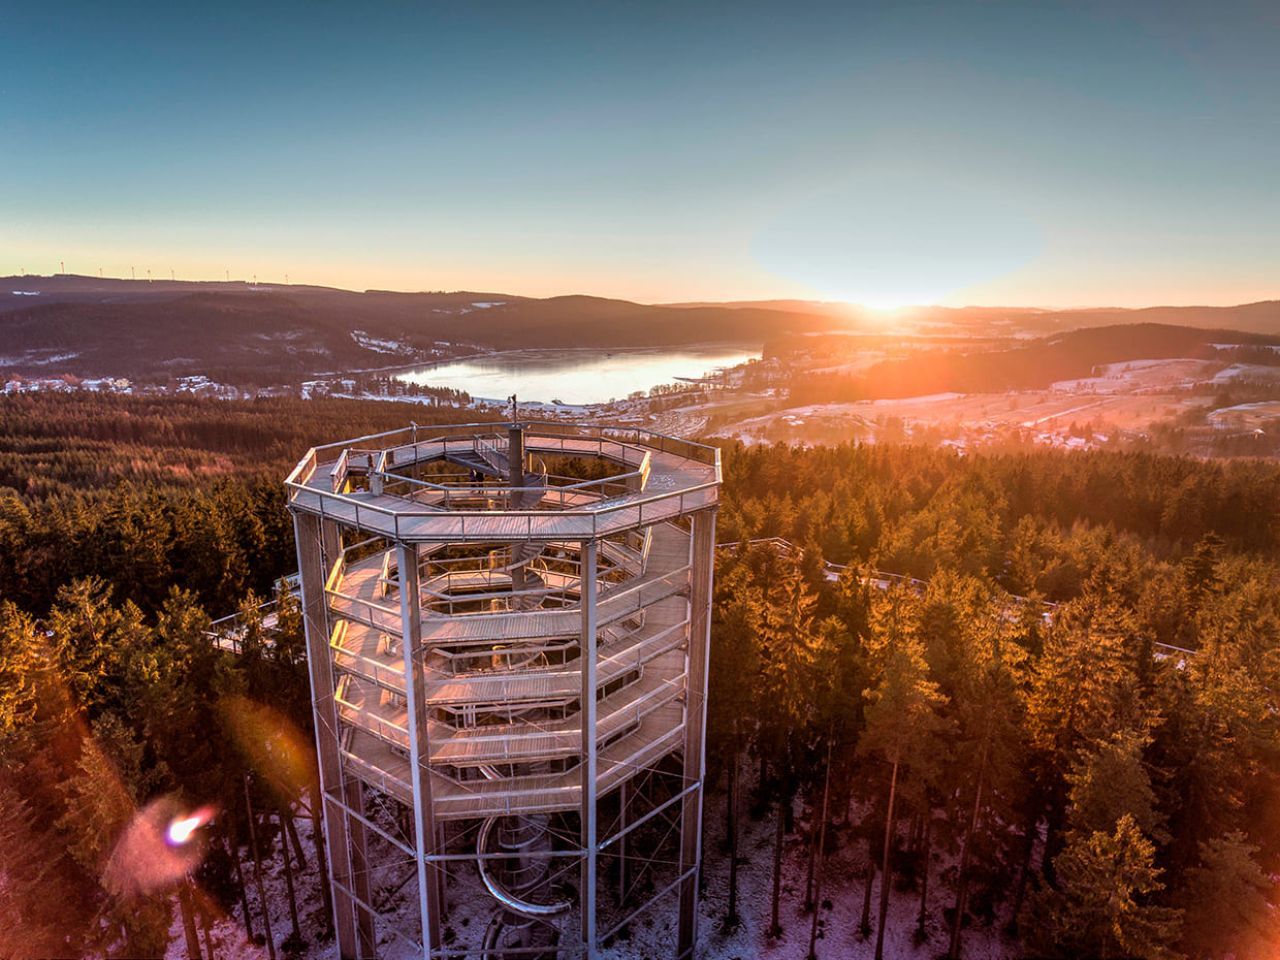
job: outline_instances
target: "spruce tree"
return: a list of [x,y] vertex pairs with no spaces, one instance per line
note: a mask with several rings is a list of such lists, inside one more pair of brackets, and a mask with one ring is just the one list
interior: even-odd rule
[[859,754],[877,756],[889,767],[878,921],[875,956],[882,959],[889,890],[892,882],[891,859],[900,776],[905,770],[924,780],[938,767],[940,747],[936,739],[942,725],[937,712],[945,700],[928,674],[918,634],[917,600],[909,591],[897,587],[878,605],[872,622],[873,654],[879,666],[876,684],[867,691],[866,726],[858,745]]
[[1275,883],[1257,863],[1260,847],[1249,842],[1243,833],[1237,831],[1207,841],[1200,846],[1201,865],[1191,870],[1181,900],[1185,908],[1185,945],[1191,957],[1217,959],[1233,955],[1242,958],[1280,955],[1280,907],[1274,901]]
[[1155,845],[1141,833],[1132,815],[1123,814],[1111,831],[1072,834],[1056,863],[1057,888],[1049,888],[1038,897],[1033,912],[1035,920],[1031,943],[1040,956],[1069,957],[1093,956],[1103,960],[1130,958],[1137,960],[1174,960],[1177,956],[1174,946],[1179,938],[1182,911],[1153,903],[1153,898],[1164,889],[1155,860]]

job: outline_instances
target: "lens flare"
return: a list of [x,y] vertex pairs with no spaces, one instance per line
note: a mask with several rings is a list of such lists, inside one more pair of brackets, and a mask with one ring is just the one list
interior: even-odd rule
[[180,846],[190,842],[197,830],[212,820],[213,812],[210,808],[206,807],[198,810],[187,816],[177,817],[170,821],[166,833],[166,839],[171,846]]
[[256,772],[262,775],[266,784],[281,802],[291,803],[308,789],[315,774],[315,758],[313,743],[291,720],[278,710],[236,694],[219,700],[219,711],[232,740]]
[[118,895],[140,895],[164,889],[180,881],[199,865],[204,856],[206,845],[200,830],[214,818],[216,811],[207,806],[192,810],[173,795],[157,799],[135,814],[117,842],[103,872],[104,887]]

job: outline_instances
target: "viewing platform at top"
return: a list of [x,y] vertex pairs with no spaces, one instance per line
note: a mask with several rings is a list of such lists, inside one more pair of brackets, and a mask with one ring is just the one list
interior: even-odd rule
[[[310,449],[287,479],[290,507],[400,542],[435,543],[571,540],[597,539],[662,522],[716,503],[721,474],[719,449],[634,428],[528,421],[520,423],[522,475],[512,484],[507,422],[405,428]],[[549,475],[541,465],[548,458],[589,458],[602,466],[597,476],[580,480]],[[433,480],[427,471],[432,463],[446,463],[471,471],[471,478]]]

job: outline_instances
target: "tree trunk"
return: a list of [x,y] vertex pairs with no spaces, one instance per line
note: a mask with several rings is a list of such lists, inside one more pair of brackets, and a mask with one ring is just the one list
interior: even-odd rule
[[289,900],[291,927],[291,936],[294,941],[301,941],[301,934],[299,922],[296,896],[287,830],[285,826],[287,819],[283,810],[277,806],[277,816],[280,826],[280,844],[283,861],[287,892]]
[[932,816],[926,815],[922,826],[920,844],[921,884],[921,890],[917,928],[920,938],[924,937],[927,914],[927,901],[930,865]]
[[772,877],[771,922],[767,936],[776,938],[782,934],[779,917],[782,858],[785,821],[783,809],[785,798],[779,797],[777,810]]
[[1010,927],[1016,930],[1021,909],[1023,905],[1034,852],[1039,818],[1034,815],[1030,819],[1025,829],[1023,855],[1010,921]]
[[810,825],[810,833],[807,845],[807,858],[805,888],[803,904],[803,911],[807,913],[814,910],[814,883],[815,867],[817,856],[817,837],[819,826],[815,820]]
[[268,948],[269,960],[276,960],[275,946],[270,923],[269,910],[269,905],[265,896],[262,867],[258,844],[256,838],[256,831],[250,793],[250,783],[248,773],[244,777],[245,798],[251,851],[254,858],[255,868],[255,881],[262,911],[266,942]]
[[830,793],[831,767],[831,739],[829,734],[827,748],[826,769],[824,777],[823,797],[821,807],[821,817],[818,830],[817,855],[818,860],[813,912],[807,956],[808,960],[817,960],[816,947],[818,918],[821,911],[822,882],[825,863],[825,839]]
[[729,859],[728,905],[726,923],[732,929],[741,922],[737,912],[738,892],[738,821],[739,789],[738,785],[740,748],[737,723],[735,720],[734,729],[734,742],[730,768],[726,823]]
[[888,905],[891,876],[891,856],[896,796],[896,786],[899,764],[895,759],[892,768],[891,781],[887,806],[879,904],[879,915],[875,953],[875,960],[883,960],[883,946]]
[[238,846],[233,839],[228,826],[224,837],[236,874],[246,935],[251,942],[254,938],[250,908],[247,896],[247,887],[243,874],[238,851]]
[[201,954],[199,940],[194,915],[189,881],[184,879],[178,887],[178,899],[185,941],[189,960],[201,960]]
[[863,907],[859,927],[860,934],[865,939],[871,932],[870,916],[872,897],[872,890],[876,873],[875,863],[869,852],[869,858],[866,873]]
[[958,960],[960,952],[961,931],[964,912],[966,907],[967,889],[971,856],[972,839],[977,827],[984,784],[986,757],[986,751],[984,746],[983,758],[980,764],[971,816],[962,843],[950,943],[948,953],[948,960]]
[[292,808],[285,806],[284,811],[285,817],[284,822],[288,837],[291,843],[299,870],[304,871],[309,867],[294,821]]
[[324,910],[325,934],[331,933],[334,917],[334,910],[330,885],[325,836],[323,826],[323,799],[320,792],[318,781],[313,781],[312,800],[310,809],[313,827],[313,836],[316,853],[320,888]]
[[198,912],[205,945],[206,960],[216,960],[212,935],[210,911],[202,896],[197,902],[199,907]]

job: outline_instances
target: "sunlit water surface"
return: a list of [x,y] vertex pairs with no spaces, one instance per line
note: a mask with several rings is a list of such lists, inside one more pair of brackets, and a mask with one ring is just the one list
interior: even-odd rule
[[463,390],[478,398],[503,400],[514,392],[521,400],[573,404],[589,404],[624,398],[633,392],[649,390],[653,386],[673,382],[676,377],[700,377],[719,367],[735,365],[760,356],[759,346],[717,343],[668,348],[599,350],[595,349],[519,350],[443,364],[419,367],[397,374],[398,378],[420,384]]

